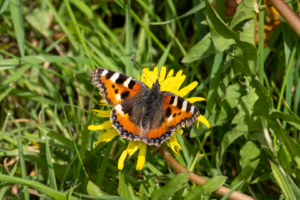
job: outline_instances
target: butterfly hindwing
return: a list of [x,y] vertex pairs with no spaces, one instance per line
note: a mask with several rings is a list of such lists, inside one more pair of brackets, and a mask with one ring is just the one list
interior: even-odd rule
[[164,100],[164,105],[163,105],[165,121],[167,128],[172,131],[175,131],[180,128],[184,126],[190,126],[193,124],[200,114],[199,109],[191,103],[186,100],[185,99],[174,94],[169,92],[162,92],[163,95],[165,95]]
[[142,135],[143,129],[141,126],[141,116],[140,111],[141,113],[145,103],[145,99],[141,95],[137,95],[128,100],[121,103],[115,106],[112,110],[110,119],[111,119],[112,126],[118,131],[121,138],[129,139],[135,141],[140,140],[142,139]]
[[97,85],[106,104],[111,105],[115,105],[120,103],[138,94],[139,91],[146,87],[145,84],[135,79],[125,75],[106,69],[100,68],[93,70],[93,76],[92,83],[96,85]]

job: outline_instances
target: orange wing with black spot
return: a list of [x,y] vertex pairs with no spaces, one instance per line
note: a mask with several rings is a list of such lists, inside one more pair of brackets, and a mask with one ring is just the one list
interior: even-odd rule
[[200,114],[199,109],[194,105],[183,98],[180,97],[172,93],[168,92],[163,92],[165,95],[163,107],[165,120],[166,125],[169,130],[174,131],[184,126],[189,126],[193,125],[195,121],[198,117]]
[[133,141],[141,140],[142,139],[142,135],[143,129],[140,125],[141,123],[141,116],[140,112],[142,112],[144,104],[144,100],[143,96],[138,95],[134,97],[115,106],[112,110],[111,115],[110,117],[112,126],[118,131],[121,138],[129,139]]
[[149,145],[155,145],[159,148],[163,142],[167,139],[169,139],[176,130],[184,126],[188,126],[192,125],[200,114],[198,108],[191,103],[180,97],[172,93],[168,92],[162,92],[163,101],[162,104],[162,108],[158,107],[156,112],[157,116],[150,122],[155,126],[150,126],[150,127],[143,136],[142,141]]
[[97,68],[99,69],[93,70],[93,76],[92,83],[96,85],[97,85],[106,104],[111,105],[115,105],[120,103],[138,94],[140,90],[141,90],[147,86],[141,82],[135,79],[125,75],[107,69],[101,68]]

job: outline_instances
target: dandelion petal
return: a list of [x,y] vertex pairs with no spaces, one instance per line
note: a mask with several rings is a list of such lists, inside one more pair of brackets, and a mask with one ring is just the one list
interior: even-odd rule
[[115,137],[119,135],[117,131],[114,129],[110,129],[110,130],[104,133],[101,138],[100,141],[96,142],[98,143],[103,142],[108,142],[110,141]]
[[91,110],[99,117],[110,117],[111,110],[108,110],[106,111],[94,109],[95,110]]
[[191,103],[197,102],[200,101],[205,101],[206,99],[202,97],[193,97],[185,99]]
[[210,125],[206,118],[204,116],[200,115],[197,119],[198,120],[197,127],[199,130],[199,123],[201,122],[205,124],[207,128],[210,128]]
[[144,166],[145,162],[146,152],[146,144],[142,142],[141,141],[140,148],[138,158],[136,168],[136,170],[142,170]]
[[124,150],[121,155],[118,162],[118,169],[121,170],[122,170],[124,166],[124,162],[126,158],[127,154],[127,150]]
[[178,156],[179,156],[179,151],[183,149],[182,148],[179,143],[176,137],[176,134],[173,134],[169,140],[169,141],[168,145],[173,152]]
[[194,82],[185,87],[181,89],[178,93],[179,96],[183,97],[195,88],[198,84],[198,83],[199,82],[195,81]]
[[128,147],[127,148],[127,152],[130,157],[138,150],[141,142],[139,141],[129,141]]
[[107,121],[106,121],[100,125],[92,125],[88,126],[89,131],[90,130],[94,130],[94,131],[106,129],[113,127],[111,125],[111,121],[109,120]]

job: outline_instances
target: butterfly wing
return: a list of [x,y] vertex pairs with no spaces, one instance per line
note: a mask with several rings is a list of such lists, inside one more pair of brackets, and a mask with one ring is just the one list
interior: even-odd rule
[[135,141],[140,140],[142,139],[142,135],[143,129],[141,125],[141,113],[143,113],[143,110],[145,106],[145,96],[137,95],[128,100],[121,103],[115,106],[112,110],[110,120],[111,118],[111,123],[114,128],[118,131],[121,138],[129,139]]
[[198,108],[191,103],[184,99],[172,93],[168,92],[161,92],[164,96],[164,103],[163,107],[165,120],[166,125],[169,130],[174,131],[184,126],[190,126],[194,124],[195,120],[199,117],[200,113]]
[[98,69],[93,70],[93,76],[92,83],[96,85],[97,85],[106,104],[111,105],[115,105],[120,103],[138,94],[141,90],[145,89],[149,89],[145,84],[135,79],[125,75],[106,69],[102,68],[98,68]]
[[174,132],[178,129],[184,126],[188,126],[192,125],[200,114],[198,108],[186,100],[172,93],[168,92],[162,92],[161,95],[162,100],[161,105],[157,105],[155,109],[152,114],[152,118],[150,120],[150,127],[143,136],[142,141],[149,145],[155,145],[159,148],[163,142],[171,137]]

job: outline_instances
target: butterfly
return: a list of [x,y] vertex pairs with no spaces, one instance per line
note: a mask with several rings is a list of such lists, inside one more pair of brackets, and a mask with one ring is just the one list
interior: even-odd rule
[[183,98],[177,95],[167,91],[161,91],[159,82],[156,80],[151,89],[147,85],[140,81],[131,77],[103,68],[93,70],[92,83],[98,87],[106,104],[115,106],[114,107],[111,112],[110,118],[112,126],[117,130],[121,138],[128,139],[135,141],[141,141],[149,145],[155,145],[159,148],[165,140],[169,139],[176,130],[184,126],[192,126],[200,113],[197,107]]

